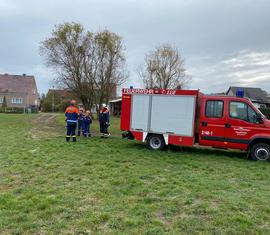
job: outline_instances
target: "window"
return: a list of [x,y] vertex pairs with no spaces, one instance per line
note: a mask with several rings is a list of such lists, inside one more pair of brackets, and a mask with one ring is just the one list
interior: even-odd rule
[[257,123],[257,114],[250,106],[245,103],[241,102],[236,102],[230,102],[230,117],[233,118],[244,120],[253,123]]
[[22,98],[18,98],[14,97],[11,99],[11,103],[14,104],[22,104],[23,103],[23,99]]
[[257,113],[249,106],[248,107],[248,121],[252,123],[258,123]]
[[223,115],[223,101],[217,100],[209,100],[206,102],[206,106],[205,113],[206,117],[215,118],[221,118]]
[[4,101],[4,97],[0,97],[0,103],[1,105]]

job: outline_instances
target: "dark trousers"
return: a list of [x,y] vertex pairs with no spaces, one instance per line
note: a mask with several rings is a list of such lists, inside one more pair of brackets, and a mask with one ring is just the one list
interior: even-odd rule
[[83,125],[84,127],[83,121],[78,121],[78,136],[82,135],[80,134],[83,133],[83,128],[84,130]]
[[104,134],[108,134],[108,125],[104,123],[100,123],[100,133]]
[[89,137],[90,135],[90,124],[84,124],[84,135],[85,137]]
[[73,141],[76,141],[76,132],[75,134],[76,130],[76,123],[73,124],[67,123],[67,131],[66,138],[68,142],[71,136],[73,139]]

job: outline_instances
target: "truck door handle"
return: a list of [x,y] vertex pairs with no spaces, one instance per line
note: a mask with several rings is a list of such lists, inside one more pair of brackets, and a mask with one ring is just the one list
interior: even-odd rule
[[230,123],[226,123],[225,126],[225,128],[230,128],[231,126],[231,124]]
[[202,122],[202,124],[201,122],[202,126],[207,126],[207,122]]

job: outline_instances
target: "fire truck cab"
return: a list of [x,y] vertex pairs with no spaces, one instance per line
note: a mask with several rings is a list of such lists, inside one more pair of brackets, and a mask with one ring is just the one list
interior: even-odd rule
[[122,136],[145,142],[150,149],[157,150],[162,149],[167,145],[192,146],[196,144],[224,149],[238,149],[247,151],[250,158],[254,160],[270,160],[270,121],[266,119],[262,113],[255,107],[249,99],[237,97],[204,95],[197,90],[174,90],[152,89],[122,89],[121,130],[126,132]]

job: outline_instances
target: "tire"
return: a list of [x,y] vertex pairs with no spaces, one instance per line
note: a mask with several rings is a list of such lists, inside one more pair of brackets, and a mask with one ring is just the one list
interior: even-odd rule
[[149,149],[154,150],[162,150],[165,146],[165,144],[163,136],[159,135],[150,135],[147,139],[147,145]]
[[251,147],[250,156],[251,159],[257,161],[265,161],[270,160],[270,145],[263,143],[259,143],[255,144]]

